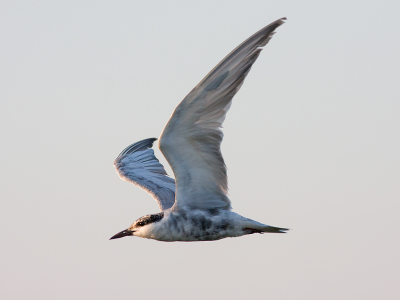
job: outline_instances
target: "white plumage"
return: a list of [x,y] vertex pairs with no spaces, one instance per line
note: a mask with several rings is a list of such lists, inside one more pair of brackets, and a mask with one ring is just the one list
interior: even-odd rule
[[230,201],[227,195],[227,180],[226,167],[220,149],[223,136],[221,127],[234,97],[261,51],[271,38],[275,29],[284,23],[282,18],[265,27],[246,40],[221,61],[178,105],[164,129],[159,142],[160,149],[173,170],[176,181],[167,175],[164,168],[159,162],[151,148],[156,138],[150,138],[128,146],[117,158],[114,164],[121,178],[142,188],[148,192],[156,199],[162,212],[142,217],[136,221],[127,229],[115,235],[111,239],[131,235],[165,241],[192,241],[215,240],[227,237],[232,237],[255,233],[272,232],[284,232],[288,229],[269,226],[241,216],[231,211]]

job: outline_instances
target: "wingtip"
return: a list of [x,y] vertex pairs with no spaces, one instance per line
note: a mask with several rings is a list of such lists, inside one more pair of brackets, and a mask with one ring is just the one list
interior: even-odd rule
[[275,24],[278,24],[279,27],[280,25],[284,24],[287,19],[288,18],[284,17],[282,18],[281,18],[277,20],[269,25],[268,26]]
[[[155,137],[147,139],[150,145],[148,148],[152,148],[155,141],[159,139],[157,138],[153,138]],[[144,141],[146,141],[145,139]]]
[[274,31],[280,26],[285,23],[284,20],[286,20],[286,17],[285,17],[277,20],[266,26],[258,32],[264,32],[265,37],[263,41],[258,45],[258,47],[263,48],[271,40],[273,35],[277,32]]
[[139,151],[144,151],[144,150],[152,148],[154,143],[157,139],[158,138],[147,138],[149,139],[145,139],[132,144],[125,148],[118,156],[115,161],[116,162],[121,158],[131,153]]
[[269,28],[273,27],[272,33],[271,31],[269,35],[270,37],[274,32],[275,34],[274,30],[280,26],[284,24],[287,19],[288,18],[285,17],[278,19],[265,27],[265,28]]
[[284,22],[288,19],[285,17],[283,17],[279,19],[274,22],[279,22],[281,24],[286,23]]

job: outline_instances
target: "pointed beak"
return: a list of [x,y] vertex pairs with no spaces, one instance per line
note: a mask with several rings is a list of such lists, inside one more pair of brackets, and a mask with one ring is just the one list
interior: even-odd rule
[[132,231],[128,229],[124,230],[116,234],[110,238],[110,240],[124,237],[124,236],[128,236],[133,235],[133,231]]

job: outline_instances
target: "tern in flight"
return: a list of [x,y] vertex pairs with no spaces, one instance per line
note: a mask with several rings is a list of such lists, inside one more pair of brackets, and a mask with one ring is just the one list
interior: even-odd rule
[[144,216],[135,221],[129,228],[114,235],[111,240],[127,236],[134,236],[162,241],[208,241],[257,233],[283,233],[289,229],[266,225],[244,217],[231,211],[231,202],[227,195],[227,172],[220,148],[223,137],[221,128],[234,96],[240,88],[245,78],[265,45],[269,42],[276,28],[284,23],[284,17],[261,29],[241,44],[228,55],[182,100],[173,113],[165,127],[159,140],[159,147],[173,171],[176,180],[168,176],[164,168],[159,162],[151,148],[156,138],[149,138],[130,145],[116,158],[114,165],[121,178],[140,187],[152,195],[159,205],[161,212]]

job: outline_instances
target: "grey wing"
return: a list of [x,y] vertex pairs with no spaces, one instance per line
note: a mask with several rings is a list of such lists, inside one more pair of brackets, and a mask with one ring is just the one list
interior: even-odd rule
[[265,46],[271,38],[275,29],[284,23],[284,18],[278,20],[263,28],[245,41],[229,54],[185,97],[174,111],[161,136],[159,144],[161,150],[173,170],[177,183],[175,206],[187,206],[193,209],[209,209],[213,208],[230,209],[230,201],[227,196],[227,180],[226,167],[220,149],[223,136],[221,128],[227,112],[230,107],[232,99],[239,89],[261,51],[261,47]]
[[124,149],[114,162],[115,168],[121,179],[131,183],[143,189],[153,196],[162,211],[172,207],[175,201],[175,180],[168,176],[163,166],[159,162],[151,148],[156,138],[149,138],[133,144]]

